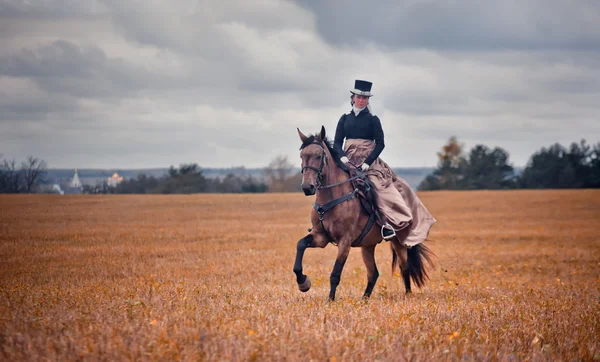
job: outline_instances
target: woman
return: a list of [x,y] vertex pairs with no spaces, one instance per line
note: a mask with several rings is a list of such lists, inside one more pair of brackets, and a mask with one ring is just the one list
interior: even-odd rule
[[432,226],[436,222],[406,181],[395,175],[391,168],[378,157],[385,147],[384,134],[380,119],[371,113],[369,102],[371,95],[372,82],[357,79],[351,96],[352,111],[347,114],[342,115],[337,125],[334,142],[334,146],[338,153],[344,155],[340,160],[345,164],[351,163],[358,166],[362,171],[366,173],[376,190],[378,204],[382,215],[386,220],[381,230],[382,236],[385,240],[390,240],[396,236],[396,232],[403,231],[399,238],[403,244],[410,247],[420,243],[425,240]]

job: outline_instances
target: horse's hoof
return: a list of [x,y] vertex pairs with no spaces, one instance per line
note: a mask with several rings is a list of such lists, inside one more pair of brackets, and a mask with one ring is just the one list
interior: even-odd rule
[[299,290],[302,292],[306,292],[310,290],[311,284],[310,280],[307,276],[306,279],[302,284],[298,284]]

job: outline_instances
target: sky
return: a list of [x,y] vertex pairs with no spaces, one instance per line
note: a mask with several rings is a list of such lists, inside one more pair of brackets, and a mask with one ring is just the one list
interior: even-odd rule
[[435,167],[438,152],[450,136],[456,136],[468,152],[476,143],[506,149],[514,166],[524,166],[533,152],[557,142],[567,146],[584,138],[589,143],[600,143],[600,2],[593,0],[524,0],[514,1],[448,0],[442,1],[408,0],[357,1],[209,0],[0,0],[0,155],[19,161],[30,155],[44,159],[50,168],[144,168],[196,163],[203,167],[262,167],[281,154],[300,167],[298,128],[306,134],[316,133],[323,125],[332,139],[340,116],[350,111],[349,97],[356,78],[373,82],[371,107],[382,123],[386,146],[380,157],[393,167]]

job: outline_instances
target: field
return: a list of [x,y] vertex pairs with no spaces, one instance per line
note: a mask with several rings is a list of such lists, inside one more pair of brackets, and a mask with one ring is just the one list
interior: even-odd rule
[[430,235],[430,246],[437,258],[427,286],[406,297],[400,276],[391,274],[391,251],[385,241],[378,246],[376,256],[381,276],[369,301],[360,300],[366,284],[366,273],[359,250],[353,250],[345,267],[335,302],[328,304],[329,278],[337,247],[307,250],[303,268],[314,284],[308,293],[299,293],[292,270],[297,240],[306,233],[312,199],[299,194],[159,196],[108,196],[0,195],[0,360],[274,360],[278,361],[407,360],[600,360],[600,190],[569,190],[565,191],[449,192],[420,193],[420,197],[438,221]]

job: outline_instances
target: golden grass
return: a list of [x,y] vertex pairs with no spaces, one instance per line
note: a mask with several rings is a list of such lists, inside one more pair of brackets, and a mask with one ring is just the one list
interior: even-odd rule
[[400,277],[391,275],[391,252],[386,242],[379,245],[376,255],[381,276],[368,303],[360,300],[366,284],[366,272],[358,249],[353,250],[343,272],[335,303],[327,303],[329,277],[337,249],[331,245],[324,249],[307,250],[303,268],[314,284],[306,295],[298,291],[292,270],[297,240],[306,233],[312,199],[298,194],[159,196],[54,196],[48,195],[0,196],[0,360],[318,360],[589,360],[600,359],[600,190],[576,191],[440,192],[420,193],[422,200],[438,220],[430,235],[437,262],[427,286],[406,298]]

